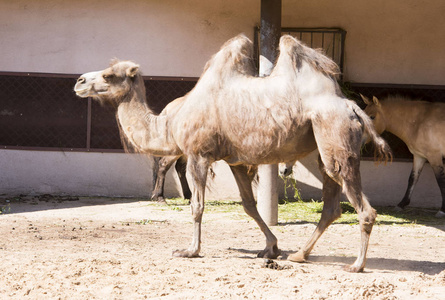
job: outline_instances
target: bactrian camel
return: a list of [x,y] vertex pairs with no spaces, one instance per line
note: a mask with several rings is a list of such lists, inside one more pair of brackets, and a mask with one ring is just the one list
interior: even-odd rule
[[255,76],[252,42],[242,34],[225,43],[220,50],[208,62],[196,86],[186,95],[182,105],[162,116],[154,116],[145,101],[145,92],[138,64],[127,61],[115,63],[105,70],[82,75],[74,88],[80,97],[90,97],[115,104],[122,134],[137,151],[160,156],[186,156],[192,194],[191,207],[194,224],[192,241],[188,249],[174,251],[172,255],[182,257],[195,257],[199,255],[201,244],[201,229],[207,173],[210,165],[217,160],[224,160],[229,164],[239,188],[244,209],[256,222],[266,237],[266,247],[257,256],[274,259],[280,255],[277,240],[258,213],[252,190],[252,177],[248,165],[271,164],[298,159],[318,148],[320,155],[320,169],[323,174],[323,193],[324,207],[320,221],[312,236],[303,248],[287,257],[292,261],[302,262],[306,260],[314,245],[326,228],[341,215],[340,196],[342,190],[357,211],[361,230],[361,244],[357,260],[345,269],[354,272],[362,271],[365,266],[367,248],[376,213],[362,193],[360,171],[360,148],[365,135],[372,139],[381,156],[389,155],[389,147],[376,133],[368,116],[353,102],[343,97],[335,78],[338,68],[333,61],[288,35],[282,37],[279,46],[280,54],[270,76],[262,78]]

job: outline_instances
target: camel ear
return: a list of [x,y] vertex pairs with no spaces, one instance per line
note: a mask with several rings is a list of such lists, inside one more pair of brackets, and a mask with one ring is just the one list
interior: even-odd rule
[[373,96],[373,102],[376,106],[380,107],[380,102],[377,97]]
[[126,72],[128,77],[133,78],[138,74],[139,70],[139,65],[136,65],[129,67]]
[[366,105],[370,105],[371,103],[371,101],[369,100],[370,99],[360,93],[360,95],[362,99]]

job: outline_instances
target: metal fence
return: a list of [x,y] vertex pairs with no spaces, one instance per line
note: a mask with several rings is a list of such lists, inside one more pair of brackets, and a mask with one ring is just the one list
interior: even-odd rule
[[[102,107],[96,102],[89,99],[81,99],[72,91],[78,75],[23,73],[8,73],[2,72],[0,76],[0,147],[4,149],[24,149],[47,150],[80,151],[106,151],[121,152],[122,148],[113,109],[106,106]],[[159,113],[170,101],[185,94],[193,88],[198,78],[148,77],[144,78],[150,105],[155,113]]]
[[[346,31],[340,28],[293,28],[285,27],[281,29],[281,35],[288,34],[304,42],[309,47],[323,50],[324,54],[331,58],[340,67],[340,71],[343,72],[344,62],[344,51],[346,35]],[[259,37],[260,29],[259,27],[255,27],[254,43],[256,56],[259,57]]]
[[[42,150],[123,152],[113,108],[106,106],[100,106],[97,102],[90,99],[82,99],[76,96],[73,90],[77,75],[10,73],[0,73],[0,148],[7,149],[29,149]],[[414,98],[419,98],[429,101],[445,102],[445,86],[400,85],[344,83],[350,98],[354,99],[364,108],[359,92],[369,97],[374,95],[381,98],[389,94],[398,94]],[[184,95],[193,88],[198,78],[150,77],[144,77],[148,98],[155,113],[159,113],[165,105],[176,98]],[[396,159],[411,159],[412,155],[402,141],[388,132],[382,135],[389,143],[394,152]],[[367,148],[363,153],[363,157],[372,157],[372,149]]]

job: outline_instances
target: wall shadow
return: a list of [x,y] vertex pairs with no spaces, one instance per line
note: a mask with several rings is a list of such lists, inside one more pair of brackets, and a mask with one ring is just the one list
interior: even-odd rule
[[54,210],[75,208],[92,206],[114,204],[129,203],[143,201],[152,201],[148,198],[120,198],[98,197],[83,197],[61,196],[57,196],[46,194],[42,195],[36,196],[27,196],[5,197],[0,198],[0,206],[1,212],[0,217],[3,213],[5,215],[26,213],[49,210]]

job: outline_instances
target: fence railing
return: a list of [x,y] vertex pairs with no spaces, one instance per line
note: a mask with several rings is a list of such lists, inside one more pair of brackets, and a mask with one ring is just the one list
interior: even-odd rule
[[[340,28],[297,28],[283,27],[281,30],[281,35],[288,34],[304,42],[308,46],[312,48],[320,49],[338,65],[341,72],[343,72],[344,62],[344,52],[346,35],[346,31]],[[256,56],[259,57],[259,38],[260,28],[255,26],[254,31],[254,44]]]

